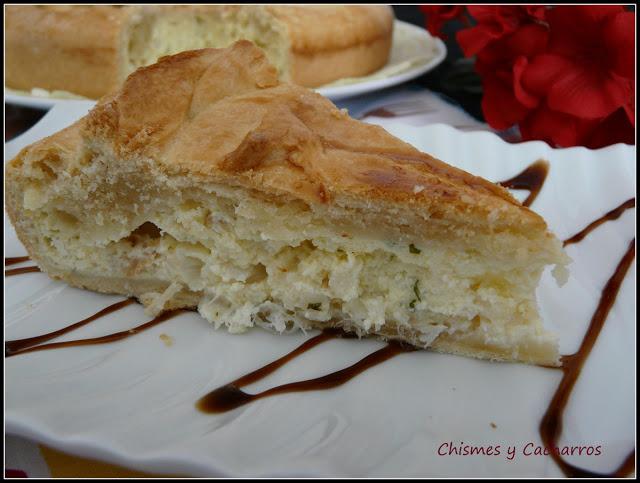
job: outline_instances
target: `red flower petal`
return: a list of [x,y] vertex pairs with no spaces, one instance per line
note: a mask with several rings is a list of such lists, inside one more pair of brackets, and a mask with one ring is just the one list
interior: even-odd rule
[[631,125],[635,127],[635,113],[633,107],[634,106],[626,105],[623,108]]
[[475,18],[478,22],[487,24],[492,23],[498,25],[504,32],[508,32],[512,31],[521,25],[528,22],[542,20],[544,19],[546,12],[546,7],[538,5],[514,5],[494,6],[468,5],[467,8],[471,16]]
[[506,129],[517,123],[525,117],[529,111],[527,107],[522,105],[516,98],[510,83],[496,76],[488,76],[483,79],[483,91],[482,106],[484,117],[488,124],[496,129]]
[[539,98],[526,90],[521,82],[522,76],[528,65],[528,61],[526,57],[522,56],[515,60],[513,70],[513,74],[514,94],[516,99],[524,106],[530,108],[536,108],[539,102]]
[[525,10],[527,15],[533,19],[536,19],[541,21],[545,20],[547,9],[544,5],[526,5],[521,7]]
[[583,144],[587,147],[595,149],[618,143],[622,143],[635,145],[635,131],[634,127],[629,121],[624,109],[619,109],[610,116],[605,119],[596,126],[585,140]]
[[534,23],[545,16],[545,7],[537,6],[484,6],[468,5],[468,11],[479,23],[474,27],[460,31],[457,35],[457,40],[466,56],[471,56],[477,54],[490,44],[516,31],[520,28]]
[[519,125],[523,140],[544,140],[552,146],[561,147],[567,147],[581,145],[585,137],[593,128],[598,123],[594,121],[587,121],[559,112],[552,110],[547,106],[542,104],[539,108],[532,112]]
[[514,60],[521,56],[529,57],[545,50],[547,44],[548,34],[546,27],[536,24],[529,24],[520,28],[513,33],[496,41],[478,53],[476,63],[476,70],[480,75],[490,74],[498,70],[512,71]]
[[549,91],[558,76],[562,75],[567,69],[571,69],[571,64],[562,57],[546,54],[542,54],[536,56],[528,62],[526,69],[522,74],[522,84],[524,89],[533,94],[539,97],[545,96]]
[[633,93],[633,86],[627,81],[615,75],[600,71],[591,64],[587,63],[578,63],[556,55],[547,54],[536,56],[522,74],[522,86],[529,92],[540,97],[547,94],[548,105],[553,110],[587,119],[605,118],[618,108],[626,104]]
[[587,119],[594,119],[606,117],[618,108],[626,104],[631,94],[631,89],[627,82],[615,75],[609,75],[594,68],[590,65],[567,61],[572,67],[559,74],[551,88],[548,95],[548,104],[551,109]]
[[426,28],[432,35],[443,38],[447,38],[441,31],[442,27],[446,22],[463,17],[465,8],[464,6],[440,5],[420,5],[419,8],[426,16]]
[[593,55],[593,51],[602,47],[600,40],[602,27],[607,18],[615,15],[625,10],[620,6],[593,5],[589,6],[560,6],[552,8],[547,14],[547,20],[551,31],[550,52],[571,57],[579,55]]
[[631,12],[622,12],[608,19],[605,23],[603,29],[603,36],[606,46],[606,50],[611,59],[609,63],[613,71],[620,76],[632,79],[635,77],[635,14]]
[[505,47],[514,57],[520,55],[529,57],[546,51],[548,42],[549,32],[547,27],[539,24],[528,24],[521,27],[504,40]]
[[457,41],[466,57],[470,57],[475,55],[486,47],[491,42],[499,38],[502,33],[500,29],[492,25],[479,25],[474,27],[458,31],[456,35]]
[[436,15],[445,20],[452,20],[464,14],[464,6],[458,5],[457,6],[451,5],[420,5],[419,8],[423,13],[432,15]]
[[500,10],[505,7],[494,6],[468,5],[468,10],[470,15],[476,19],[480,23],[487,23],[498,22],[500,18]]
[[624,7],[620,5],[582,5],[578,6],[562,6],[563,9],[571,10],[568,14],[573,15],[574,19],[577,23],[588,24],[588,23],[593,24],[601,22],[608,17],[624,11]]

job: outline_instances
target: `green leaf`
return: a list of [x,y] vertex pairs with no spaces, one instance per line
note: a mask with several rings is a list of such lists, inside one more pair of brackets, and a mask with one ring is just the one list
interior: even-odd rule
[[415,284],[414,285],[413,289],[418,301],[421,301],[421,299],[418,286],[419,280],[416,280]]
[[421,300],[418,284],[419,284],[419,280],[416,280],[414,284],[413,289],[416,299],[412,300],[408,306],[412,309],[416,308],[415,307],[416,302],[422,301]]

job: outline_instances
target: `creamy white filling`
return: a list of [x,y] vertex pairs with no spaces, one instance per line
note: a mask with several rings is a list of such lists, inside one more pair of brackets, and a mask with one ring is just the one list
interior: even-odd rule
[[[464,251],[446,242],[434,240],[413,243],[355,236],[347,232],[337,232],[308,210],[297,204],[269,205],[247,197],[239,201],[216,194],[191,192],[191,199],[168,205],[169,211],[145,212],[145,218],[120,224],[102,220],[90,237],[84,236],[85,227],[75,216],[47,203],[39,213],[39,226],[57,264],[80,273],[144,280],[158,280],[170,285],[164,293],[151,293],[142,298],[152,314],[161,311],[178,292],[185,291],[198,294],[198,312],[217,327],[225,327],[232,332],[241,332],[255,325],[271,327],[279,332],[333,321],[364,334],[392,327],[397,334],[410,328],[418,333],[421,344],[428,345],[443,332],[452,334],[467,331],[472,326],[485,332],[487,341],[502,345],[526,333],[542,333],[541,325],[537,323],[535,288],[542,267],[540,263],[518,263],[510,258],[503,262],[481,256],[473,250]],[[135,225],[152,228],[134,230]]]

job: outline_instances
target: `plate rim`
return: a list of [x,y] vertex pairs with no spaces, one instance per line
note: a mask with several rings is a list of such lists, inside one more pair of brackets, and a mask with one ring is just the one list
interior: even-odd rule
[[359,95],[370,93],[403,83],[418,77],[423,74],[432,70],[444,61],[448,52],[447,48],[443,41],[439,38],[431,36],[427,30],[413,24],[399,20],[395,21],[412,30],[416,35],[420,35],[425,39],[429,38],[433,40],[436,46],[437,53],[428,62],[399,73],[388,77],[338,86],[322,87],[314,89],[320,94],[332,100],[340,100]]

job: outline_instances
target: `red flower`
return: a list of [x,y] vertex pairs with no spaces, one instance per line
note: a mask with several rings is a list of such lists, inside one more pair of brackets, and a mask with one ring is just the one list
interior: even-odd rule
[[544,20],[546,9],[542,6],[479,6],[471,5],[467,7],[470,14],[479,23],[474,27],[458,32],[457,39],[465,55],[472,56],[484,49],[489,44],[517,31],[521,26],[532,23],[538,23]]
[[465,7],[463,6],[441,5],[420,5],[419,8],[426,16],[426,29],[434,36],[445,39],[447,37],[441,31],[442,27],[446,22],[457,19],[464,19]]
[[548,28],[542,23],[546,10],[541,6],[468,6],[469,13],[478,21],[477,26],[457,32],[457,39],[466,56],[477,55],[475,69],[482,77],[484,93],[482,103],[483,112],[488,123],[493,127],[500,129],[506,129],[522,120],[533,106],[528,104],[537,104],[537,100],[524,103],[514,95],[514,75],[521,75],[514,70],[515,60],[523,56],[528,57],[544,51],[548,42]]
[[486,121],[495,128],[506,129],[518,123],[523,139],[542,139],[555,146],[583,145],[594,148],[618,142],[634,143],[635,109],[635,14],[619,6],[562,6],[549,9],[541,6],[468,6],[469,12],[478,22],[478,26],[458,32],[458,40],[466,56],[476,55],[476,70],[482,77],[484,92],[482,106]]
[[634,14],[616,6],[573,6],[555,8],[547,14],[550,30],[548,52],[534,56],[514,79],[514,94],[520,103],[532,107],[540,106],[519,124],[524,139],[543,139],[556,146],[583,145],[594,149],[618,142],[634,144],[635,108],[634,74],[635,70],[635,21]]
[[493,42],[478,53],[475,66],[476,70],[482,77],[484,93],[482,103],[483,112],[486,120],[492,127],[499,129],[506,129],[519,122],[527,115],[530,110],[538,105],[539,99],[525,91],[519,92],[515,89],[520,85],[520,78],[527,63],[528,58],[546,50],[548,39],[548,30],[545,26],[535,23],[529,23]]
[[515,61],[518,57],[524,56],[529,58],[545,51],[548,43],[548,28],[539,24],[530,23],[522,26],[510,34],[502,37],[502,38],[493,42],[477,54],[476,65],[476,71],[482,75],[488,72],[493,72],[497,70],[511,71]]
[[565,6],[552,9],[547,15],[550,28],[549,53],[536,58],[522,75],[522,83],[532,91],[546,96],[549,107],[554,110],[586,119],[603,119],[627,103],[634,91],[634,41],[635,35],[634,14],[616,6]]

